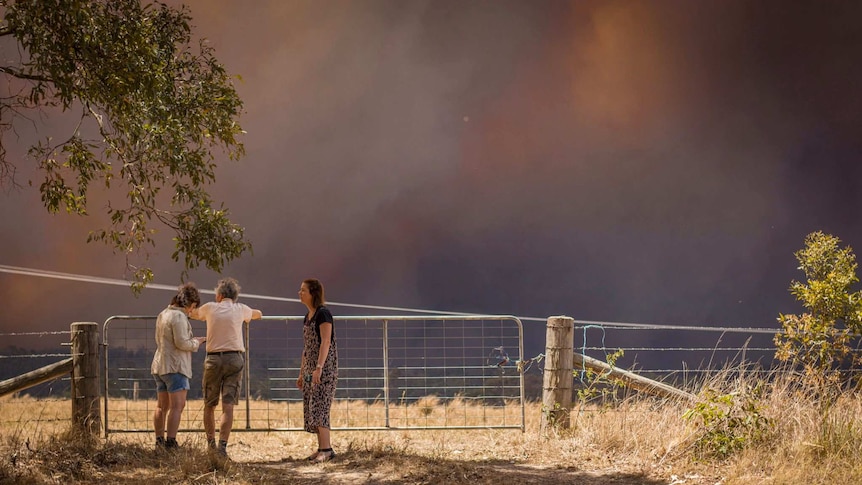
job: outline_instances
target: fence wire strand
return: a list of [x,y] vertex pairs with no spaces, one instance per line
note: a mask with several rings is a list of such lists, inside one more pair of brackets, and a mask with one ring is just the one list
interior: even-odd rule
[[42,332],[18,332],[4,333],[0,333],[0,336],[35,336],[58,335],[70,335],[72,331],[44,331]]

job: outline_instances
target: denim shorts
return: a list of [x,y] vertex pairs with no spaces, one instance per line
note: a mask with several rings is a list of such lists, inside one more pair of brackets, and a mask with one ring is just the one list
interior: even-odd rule
[[153,374],[153,377],[156,383],[157,392],[169,392],[171,393],[190,389],[189,379],[185,375],[178,373],[168,373],[170,374],[159,375]]

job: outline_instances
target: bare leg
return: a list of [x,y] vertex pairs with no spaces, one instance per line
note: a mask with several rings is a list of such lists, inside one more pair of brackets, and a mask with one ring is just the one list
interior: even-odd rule
[[157,392],[157,406],[154,412],[153,419],[154,430],[157,438],[164,438],[165,431],[166,413],[169,406],[169,397],[167,392]]
[[215,420],[214,415],[215,407],[211,406],[205,405],[203,417],[203,421],[205,430],[206,437],[208,441],[215,439]]
[[313,461],[318,462],[324,462],[333,458],[335,454],[331,447],[330,436],[330,428],[318,427],[317,430],[319,451]]
[[323,449],[331,449],[330,433],[330,429],[323,427],[318,427],[318,433],[317,431],[318,439],[318,448],[322,450]]
[[181,390],[169,394],[169,408],[167,414],[167,438],[176,438],[182,413],[186,403],[187,390]]
[[222,441],[227,442],[231,432],[233,421],[234,404],[229,404],[222,402],[222,413],[220,421],[219,440]]

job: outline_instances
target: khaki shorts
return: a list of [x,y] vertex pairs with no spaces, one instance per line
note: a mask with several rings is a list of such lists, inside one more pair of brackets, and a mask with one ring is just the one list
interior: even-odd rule
[[241,388],[242,372],[244,365],[244,353],[226,353],[221,355],[213,354],[208,354],[204,362],[203,389],[205,405],[211,407],[218,405],[220,396],[223,404],[238,404]]

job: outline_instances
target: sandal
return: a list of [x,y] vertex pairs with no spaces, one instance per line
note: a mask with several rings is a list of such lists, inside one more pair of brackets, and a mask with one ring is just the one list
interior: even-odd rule
[[308,461],[315,461],[318,456],[323,450],[319,449],[313,453],[306,458],[305,460]]
[[336,454],[331,447],[326,449],[320,449],[313,460],[315,462],[320,463],[329,461],[335,457]]

